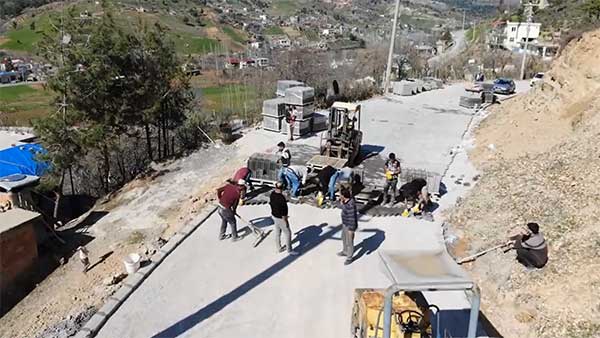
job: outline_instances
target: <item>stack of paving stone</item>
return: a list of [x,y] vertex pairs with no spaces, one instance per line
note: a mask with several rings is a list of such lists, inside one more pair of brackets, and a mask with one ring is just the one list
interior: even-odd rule
[[306,85],[302,82],[293,80],[280,80],[277,82],[277,86],[276,95],[280,97],[285,97],[286,90],[290,88],[297,87],[302,87]]
[[314,113],[312,119],[313,117],[313,124],[312,131],[315,132],[323,131],[328,129],[329,119],[329,112],[327,111],[320,111]]
[[284,126],[285,124],[284,120],[286,109],[285,101],[284,98],[276,98],[263,101],[263,109],[262,113],[263,119],[263,127],[264,129],[276,132],[281,132],[285,130]]
[[459,105],[466,108],[476,109],[480,108],[483,102],[482,97],[482,95],[478,93],[467,93],[459,98]]
[[296,116],[294,128],[294,136],[302,136],[312,132],[313,122],[312,117],[314,113],[314,104],[315,99],[314,88],[302,86],[298,86],[296,87],[291,87],[285,90],[285,96],[283,99],[288,110],[294,111]]

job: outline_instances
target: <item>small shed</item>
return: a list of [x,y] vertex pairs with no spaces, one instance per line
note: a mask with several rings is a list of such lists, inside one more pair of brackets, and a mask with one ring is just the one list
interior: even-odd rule
[[13,304],[21,298],[24,294],[34,284],[37,270],[38,256],[38,249],[36,233],[36,228],[42,221],[41,214],[17,208],[12,209],[0,214],[1,219],[0,226],[0,298],[4,300],[0,303],[0,313],[4,313]]

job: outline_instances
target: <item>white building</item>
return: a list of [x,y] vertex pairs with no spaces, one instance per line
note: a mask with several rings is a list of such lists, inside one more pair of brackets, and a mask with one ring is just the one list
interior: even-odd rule
[[286,48],[291,47],[291,40],[288,38],[282,38],[278,40],[278,45],[283,48]]
[[265,67],[269,66],[269,59],[265,58],[257,58],[256,61],[256,65],[259,67]]
[[[507,21],[505,29],[505,38],[503,43],[504,47],[510,50],[520,49],[528,37],[530,43],[537,43],[540,35],[541,27],[541,23],[513,22]],[[527,32],[529,26],[529,33]]]

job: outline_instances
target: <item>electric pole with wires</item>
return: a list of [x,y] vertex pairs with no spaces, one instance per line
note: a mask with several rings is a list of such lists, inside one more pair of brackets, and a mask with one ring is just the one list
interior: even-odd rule
[[391,78],[392,63],[393,59],[394,46],[396,35],[396,31],[398,23],[398,19],[400,3],[400,0],[396,0],[395,12],[394,17],[392,31],[390,41],[390,45],[388,57],[387,64],[386,72],[384,80],[384,96],[389,91],[389,85]]
[[531,26],[533,22],[533,8],[535,5],[530,2],[525,5],[525,12],[527,16],[526,38],[525,38],[523,54],[520,75],[520,80],[525,79],[525,71],[527,59],[529,41]]

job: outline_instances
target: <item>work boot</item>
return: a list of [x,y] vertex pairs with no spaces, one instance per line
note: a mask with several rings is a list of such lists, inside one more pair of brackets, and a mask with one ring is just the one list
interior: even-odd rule
[[222,240],[220,241],[227,239],[231,237],[231,235],[222,234],[221,236],[220,234],[219,240]]
[[348,258],[344,261],[344,265],[348,265],[352,263],[353,259],[352,261],[352,258]]
[[286,251],[286,247],[285,246],[281,246],[277,252],[278,253],[282,253]]
[[238,236],[232,238],[232,242],[236,242],[241,240],[242,238]]
[[335,255],[342,257],[346,256],[346,254],[342,251],[339,252]]

